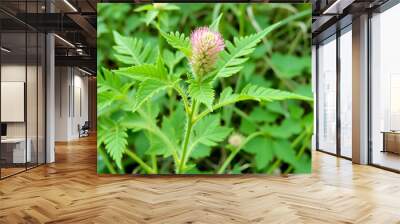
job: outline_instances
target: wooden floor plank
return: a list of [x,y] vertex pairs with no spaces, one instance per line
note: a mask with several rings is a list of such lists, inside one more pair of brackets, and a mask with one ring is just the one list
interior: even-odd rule
[[40,167],[0,181],[0,223],[153,223],[330,223],[400,223],[400,175],[368,166],[355,165],[348,161],[318,152],[313,153],[313,175],[295,175],[287,177],[273,176],[209,177],[159,177],[155,178],[131,176],[97,176],[96,171],[96,141],[94,137],[90,137],[66,144],[56,144],[56,163]]

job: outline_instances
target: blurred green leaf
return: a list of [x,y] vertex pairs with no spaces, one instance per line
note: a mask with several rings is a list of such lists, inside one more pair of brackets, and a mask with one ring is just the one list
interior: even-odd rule
[[278,158],[290,164],[292,164],[296,163],[295,154],[294,150],[293,150],[289,141],[287,140],[277,140],[273,142],[273,148],[274,152],[277,157]]
[[255,160],[256,166],[258,170],[264,169],[272,160],[274,156],[274,152],[272,149],[272,141],[262,136],[261,136],[254,138],[246,144],[243,148],[244,151],[251,153],[255,155]]
[[142,63],[147,62],[151,60],[152,50],[153,48],[148,44],[144,44],[142,40],[134,38],[129,37],[125,37],[121,35],[117,32],[113,31],[115,42],[117,45],[113,47],[117,53],[114,56],[121,62],[125,64],[132,65],[138,65]]
[[279,72],[278,75],[283,78],[287,78],[289,79],[302,75],[302,73],[305,69],[310,67],[310,63],[311,63],[310,57],[299,57],[292,55],[284,55],[279,53],[275,53],[274,55],[273,53],[271,60],[274,65]]
[[219,31],[219,27],[220,21],[223,15],[222,12],[212,23],[209,27],[210,29],[217,32]]
[[193,159],[198,159],[210,156],[211,152],[211,148],[208,146],[202,144],[198,144],[193,150],[190,155]]
[[223,141],[229,134],[232,130],[231,128],[223,127],[220,124],[220,119],[218,115],[210,115],[201,120],[194,126],[193,131],[193,135],[191,143],[191,149],[195,146],[200,143],[206,146],[214,146],[218,144],[216,143]]

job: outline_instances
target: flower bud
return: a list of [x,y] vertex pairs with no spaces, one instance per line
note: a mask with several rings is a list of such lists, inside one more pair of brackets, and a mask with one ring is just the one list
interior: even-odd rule
[[190,38],[191,42],[192,50],[192,55],[190,59],[190,62],[192,66],[193,70],[196,75],[200,77],[204,75],[212,70],[218,58],[218,54],[225,48],[224,41],[220,33],[215,31],[210,30],[208,27],[202,27],[195,29],[192,33]]
[[229,138],[228,141],[229,144],[235,147],[239,147],[242,143],[244,141],[244,137],[241,134],[236,133],[232,134]]

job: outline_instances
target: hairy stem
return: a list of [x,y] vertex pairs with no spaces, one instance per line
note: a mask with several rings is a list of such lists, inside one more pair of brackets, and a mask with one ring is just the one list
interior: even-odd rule
[[139,157],[133,152],[129,150],[128,149],[125,153],[135,161],[149,174],[155,174],[154,170],[148,165]]
[[218,174],[220,174],[224,173],[227,167],[231,162],[234,158],[239,152],[248,142],[254,138],[263,134],[262,132],[255,132],[247,137],[238,147],[234,149],[224,162],[223,164],[218,171]]
[[188,115],[190,113],[189,108],[189,102],[187,96],[184,91],[179,85],[180,84],[177,84],[173,86],[173,87],[182,98],[184,105],[185,110]]
[[196,108],[196,102],[197,101],[193,100],[191,109],[188,115],[187,122],[187,128],[186,128],[184,140],[183,145],[182,153],[179,165],[178,171],[176,172],[181,173],[182,173],[185,165],[186,160],[186,156],[188,148],[188,145],[190,138],[191,133],[193,125],[193,119],[192,121]]

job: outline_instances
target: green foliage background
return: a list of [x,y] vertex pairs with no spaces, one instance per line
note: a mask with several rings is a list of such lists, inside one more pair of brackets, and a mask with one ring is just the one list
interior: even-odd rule
[[[129,80],[113,73],[108,70],[127,66],[130,59],[124,58],[113,46],[118,45],[118,37],[130,36],[144,40],[143,45],[150,44],[153,51],[142,57],[155,58],[152,54],[157,54],[157,46],[161,49],[167,68],[178,74],[184,72],[187,66],[183,54],[178,53],[166,43],[155,27],[156,24],[165,31],[178,31],[187,35],[196,27],[207,26],[217,19],[219,14],[223,13],[220,23],[220,31],[225,39],[231,40],[235,37],[253,34],[295,13],[312,8],[310,4],[267,4],[263,3],[243,4],[201,4],[170,4],[155,8],[150,5],[104,3],[98,5],[97,49],[98,59],[98,89],[105,88],[114,90],[98,93],[98,173],[133,173],[140,174],[149,173],[131,156],[137,156],[150,166],[156,166],[159,174],[174,173],[173,160],[166,152],[149,153],[154,148],[148,133],[124,128],[115,121],[126,122],[120,118],[127,116],[121,111],[130,106],[130,90],[132,86],[128,84]],[[310,147],[313,130],[313,110],[311,101],[303,101],[288,100],[268,103],[244,102],[218,110],[216,114],[222,121],[224,128],[233,128],[231,135],[248,136],[256,132],[264,133],[252,139],[243,147],[223,172],[231,174],[252,173],[307,173],[311,171],[311,158]],[[311,13],[310,16],[294,21],[266,36],[251,55],[240,72],[218,83],[215,89],[220,90],[230,86],[237,93],[248,83],[292,92],[311,97]],[[166,130],[182,136],[184,129],[184,115],[179,101],[173,93],[164,91],[151,99],[151,103],[143,105],[147,114],[159,124],[170,121],[176,129]],[[185,173],[196,174],[215,174],[234,148],[228,141],[229,135],[221,144],[199,147],[190,156],[191,168]],[[210,117],[209,124],[214,122]]]

